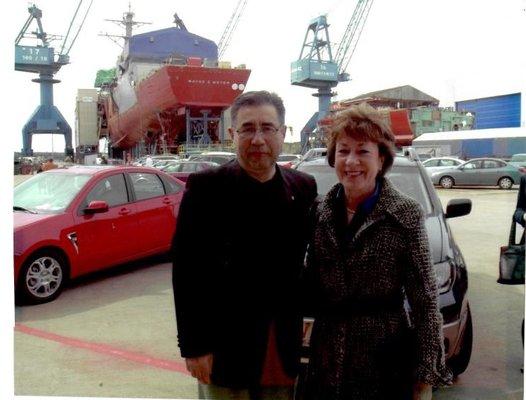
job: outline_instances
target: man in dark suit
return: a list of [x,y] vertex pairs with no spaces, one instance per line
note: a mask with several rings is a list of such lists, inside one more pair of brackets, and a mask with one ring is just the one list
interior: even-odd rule
[[246,93],[238,97],[231,108],[232,126],[229,130],[237,151],[237,159],[217,168],[190,175],[180,209],[173,249],[173,283],[179,345],[189,371],[199,382],[200,399],[292,399],[294,383],[299,368],[302,328],[302,318],[299,305],[299,282],[309,230],[309,210],[317,194],[316,183],[312,177],[291,169],[279,167],[275,162],[282,149],[285,135],[285,111],[282,101],[276,94],[261,91]]

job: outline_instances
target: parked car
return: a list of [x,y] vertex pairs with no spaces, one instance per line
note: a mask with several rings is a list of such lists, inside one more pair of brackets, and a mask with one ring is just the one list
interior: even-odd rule
[[312,148],[307,151],[302,157],[301,161],[309,161],[313,160],[317,158],[325,157],[327,153],[327,148],[322,147],[324,148]]
[[522,153],[518,154],[516,154],[512,155],[511,160],[510,158],[509,164],[516,166],[522,172],[526,172],[526,154]]
[[219,167],[221,165],[215,162],[203,161],[196,161],[181,160],[170,163],[161,168],[162,171],[167,173],[181,180],[182,181],[186,182],[190,174],[195,172],[205,170],[211,168]]
[[327,153],[327,148],[322,147],[324,148],[312,148],[307,151],[301,158],[299,162],[295,164],[294,168],[297,169],[302,163],[311,161],[316,159],[325,157]]
[[[467,294],[467,268],[461,252],[453,237],[447,219],[469,214],[471,210],[471,201],[467,199],[454,199],[449,202],[444,213],[440,200],[427,174],[416,156],[396,156],[393,166],[387,176],[399,190],[419,202],[425,213],[426,219],[425,223],[429,240],[432,258],[437,278],[437,285],[439,293],[439,304],[443,319],[444,343],[447,363],[456,376],[460,374],[468,367],[471,356],[473,337],[472,319]],[[336,171],[330,167],[325,159],[319,159],[304,163],[297,169],[314,176],[318,186],[318,194],[323,197],[337,181]],[[304,331],[309,332],[313,319],[306,319]],[[309,333],[303,345],[307,348]],[[302,361],[307,361],[305,356]]]
[[296,164],[300,161],[301,157],[301,155],[295,154],[280,154],[277,160],[277,164],[285,167],[289,168]]
[[465,161],[458,158],[450,157],[434,157],[426,160],[422,162],[422,163],[429,175],[430,175],[434,172],[440,171],[449,168],[457,166],[463,163]]
[[434,156],[428,153],[419,153],[418,156],[420,161],[424,161],[429,159],[433,157]]
[[173,154],[160,154],[158,155],[144,156],[139,158],[132,163],[132,165],[137,166],[144,166],[146,165],[146,161],[149,157],[152,161],[152,166],[155,166],[157,164],[163,165],[163,162],[170,161],[175,161],[180,159],[179,155]]
[[511,189],[514,184],[519,184],[521,173],[518,168],[499,159],[489,158],[478,158],[472,159],[457,166],[438,171],[431,174],[431,179],[434,185],[439,185],[444,188],[448,189],[457,186],[498,186],[502,189]]
[[56,169],[36,175],[15,187],[13,204],[14,218],[14,281],[17,300],[32,303],[44,303],[56,298],[71,278],[148,256],[165,252],[170,249],[183,190],[184,183],[169,175],[153,168],[125,166],[77,166],[66,169]]
[[154,158],[153,163],[153,167],[161,170],[166,166],[172,163],[178,162],[181,160],[177,159],[167,159],[155,160]]
[[214,162],[222,165],[236,158],[236,154],[229,152],[221,152],[207,152],[199,154],[192,155],[187,159],[190,161],[205,161]]

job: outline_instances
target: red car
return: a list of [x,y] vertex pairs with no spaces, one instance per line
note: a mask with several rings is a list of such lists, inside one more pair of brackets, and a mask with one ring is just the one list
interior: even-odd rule
[[184,183],[154,168],[119,166],[79,166],[66,169],[57,169],[39,174],[15,187],[13,207],[14,211],[14,275],[17,300],[35,304],[51,301],[58,296],[69,279],[147,256],[166,252],[170,249],[184,187]]

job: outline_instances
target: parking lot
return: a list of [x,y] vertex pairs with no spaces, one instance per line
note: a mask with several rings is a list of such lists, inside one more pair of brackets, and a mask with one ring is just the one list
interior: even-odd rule
[[[37,306],[15,307],[14,366],[15,395],[23,395],[179,398],[197,399],[196,383],[186,372],[178,351],[171,284],[171,266],[167,259],[158,257],[78,280],[54,302]],[[521,341],[520,328],[524,312],[524,287],[497,285],[499,247],[507,242],[511,217],[515,208],[517,190],[485,189],[438,190],[444,206],[451,198],[470,198],[474,205],[470,215],[449,221],[454,235],[463,252],[469,271],[469,295],[474,323],[474,346],[471,364],[452,386],[435,392],[434,399],[523,399],[523,347]]]

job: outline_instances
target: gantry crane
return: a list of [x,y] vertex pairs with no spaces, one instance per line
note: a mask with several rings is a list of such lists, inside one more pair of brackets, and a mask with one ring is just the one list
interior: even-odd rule
[[[320,134],[324,133],[319,129],[319,124],[328,114],[331,99],[336,93],[331,90],[341,82],[349,81],[349,75],[346,71],[355,49],[368,16],[373,0],[358,0],[352,16],[342,37],[334,58],[331,46],[328,29],[327,16],[323,15],[312,20],[309,24],[298,60],[291,63],[291,84],[317,89],[317,93],[313,94],[319,101],[318,112],[314,113],[301,132],[301,138],[302,152],[309,147],[309,137],[313,134]],[[315,139],[317,145],[321,145],[319,135]]]
[[[42,24],[42,11],[33,4],[28,7],[29,16],[15,40],[15,70],[40,74],[39,78],[31,80],[40,84],[40,104],[23,127],[22,133],[23,137],[23,143],[22,154],[28,156],[33,155],[32,144],[32,134],[63,134],[65,138],[65,156],[73,156],[72,137],[71,128],[58,109],[53,103],[53,84],[61,82],[53,78],[63,65],[69,64],[69,53],[79,34],[93,1],[91,0],[87,6],[80,0],[65,37],[47,34],[44,30]],[[57,55],[54,48],[50,46],[50,41],[62,39],[60,50]],[[22,40],[27,38],[37,39],[37,46],[21,45]],[[37,25],[37,30],[32,32],[28,30],[34,20]],[[78,16],[83,14],[82,19]]]

